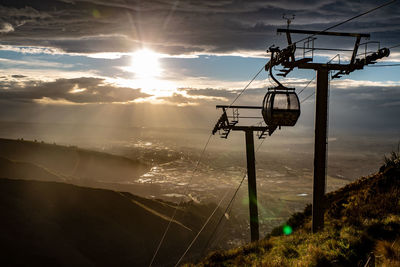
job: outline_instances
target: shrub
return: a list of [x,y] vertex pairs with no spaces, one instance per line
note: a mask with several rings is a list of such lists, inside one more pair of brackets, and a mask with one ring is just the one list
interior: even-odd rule
[[397,146],[397,151],[392,151],[389,155],[389,156],[384,155],[384,165],[380,167],[380,172],[384,172],[386,169],[393,168],[399,168],[400,166],[400,141]]

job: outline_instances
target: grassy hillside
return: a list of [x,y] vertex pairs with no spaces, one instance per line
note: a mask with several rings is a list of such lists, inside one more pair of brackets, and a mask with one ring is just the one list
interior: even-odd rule
[[325,226],[324,230],[315,234],[310,234],[311,222],[311,205],[307,206],[303,212],[294,214],[285,225],[274,229],[271,234],[264,239],[236,249],[214,252],[200,262],[197,266],[364,266],[367,262],[372,265],[374,261],[379,266],[400,266],[400,160],[399,153],[393,152],[377,174],[362,178],[334,192],[327,194],[326,199]]
[[[110,190],[86,188],[63,183],[4,179],[0,180],[0,213],[2,214],[0,222],[0,243],[1,257],[0,261],[3,266],[147,266],[175,208],[172,203],[146,199],[127,193],[122,193]],[[200,227],[215,205],[209,205],[201,206],[187,203],[179,209],[156,260],[155,265],[169,266],[174,265],[192,239],[197,233]],[[195,260],[202,247],[196,244],[187,257]],[[206,227],[204,236],[200,236],[199,244],[203,244],[212,229]]]

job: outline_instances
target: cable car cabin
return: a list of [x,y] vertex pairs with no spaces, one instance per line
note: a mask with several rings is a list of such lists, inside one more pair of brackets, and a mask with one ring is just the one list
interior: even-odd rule
[[267,125],[274,126],[294,126],[296,123],[300,115],[300,105],[299,100],[297,95],[294,91],[288,90],[283,90],[269,89],[263,100],[262,113],[264,119]]

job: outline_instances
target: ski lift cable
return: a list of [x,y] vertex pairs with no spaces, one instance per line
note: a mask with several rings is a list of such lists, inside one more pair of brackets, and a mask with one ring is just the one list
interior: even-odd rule
[[[167,233],[171,225],[171,224],[175,217],[177,213],[178,208],[180,207],[183,202],[182,198],[176,207],[175,206],[174,212],[170,219],[164,232],[162,236],[154,254],[149,265],[149,267],[151,267],[163,243],[165,239]],[[190,178],[184,189],[184,195],[186,195],[187,191],[196,171],[197,171],[199,165],[202,159],[213,135],[211,134],[210,134],[205,145],[197,162]]]
[[237,95],[230,105],[229,105],[227,109],[229,109],[237,100],[244,92],[246,90],[247,90],[250,85],[258,76],[262,71],[262,69],[263,71],[265,66],[264,64],[261,68],[250,81]]
[[202,251],[201,255],[203,255],[205,251],[208,247],[210,243],[217,231],[219,226],[221,223],[226,214],[228,213],[231,206],[237,194],[247,175],[248,174],[244,174],[239,184],[234,193],[225,210],[221,216],[220,217],[214,229],[206,243]]
[[387,48],[389,49],[391,49],[395,48],[400,47],[400,44],[396,44],[398,45],[395,45],[391,47]]
[[187,248],[178,261],[175,265],[175,267],[177,267],[182,260],[195,242],[205,228],[208,223],[211,219],[220,206],[222,202],[225,198],[227,196],[228,190],[221,199],[218,204],[210,215],[205,222],[195,237],[194,237],[192,241]]
[[400,62],[399,64],[391,64],[377,65],[372,65],[366,67],[389,67],[400,66]]
[[304,102],[315,94],[315,90],[314,92],[302,100],[300,103],[303,103]]
[[315,75],[307,84],[302,90],[299,90],[301,91],[297,94],[299,95],[310,85],[312,81],[315,81],[313,80],[317,77]]
[[398,0],[392,0],[374,8],[362,13],[343,21],[327,28],[321,31],[310,35],[304,38],[297,41],[290,45],[294,45],[298,43],[306,40],[320,34],[337,27],[342,25],[348,22],[365,15],[384,7],[389,5],[392,4]]
[[[216,233],[218,229],[218,228],[226,214],[227,214],[231,211],[229,211],[236,197],[238,192],[242,185],[244,181],[247,176],[247,174],[245,173],[242,178],[232,197],[229,202],[225,210],[219,219],[214,229],[206,243],[206,244],[203,249],[201,255],[203,255],[208,246]],[[265,140],[266,139],[263,139],[260,143],[256,150],[256,154]]]

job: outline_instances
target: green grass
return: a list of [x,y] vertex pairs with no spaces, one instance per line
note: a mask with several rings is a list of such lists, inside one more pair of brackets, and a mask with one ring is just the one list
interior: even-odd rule
[[[369,177],[364,177],[338,190],[326,195],[325,224],[324,230],[311,235],[311,205],[306,206],[304,212],[296,213],[283,225],[274,229],[265,239],[237,248],[226,251],[213,252],[196,265],[201,266],[364,266],[373,253],[377,266],[400,266],[400,155],[399,151],[391,153],[389,157],[385,157],[385,162],[378,173]],[[289,225],[293,231],[289,235],[288,227]]]

